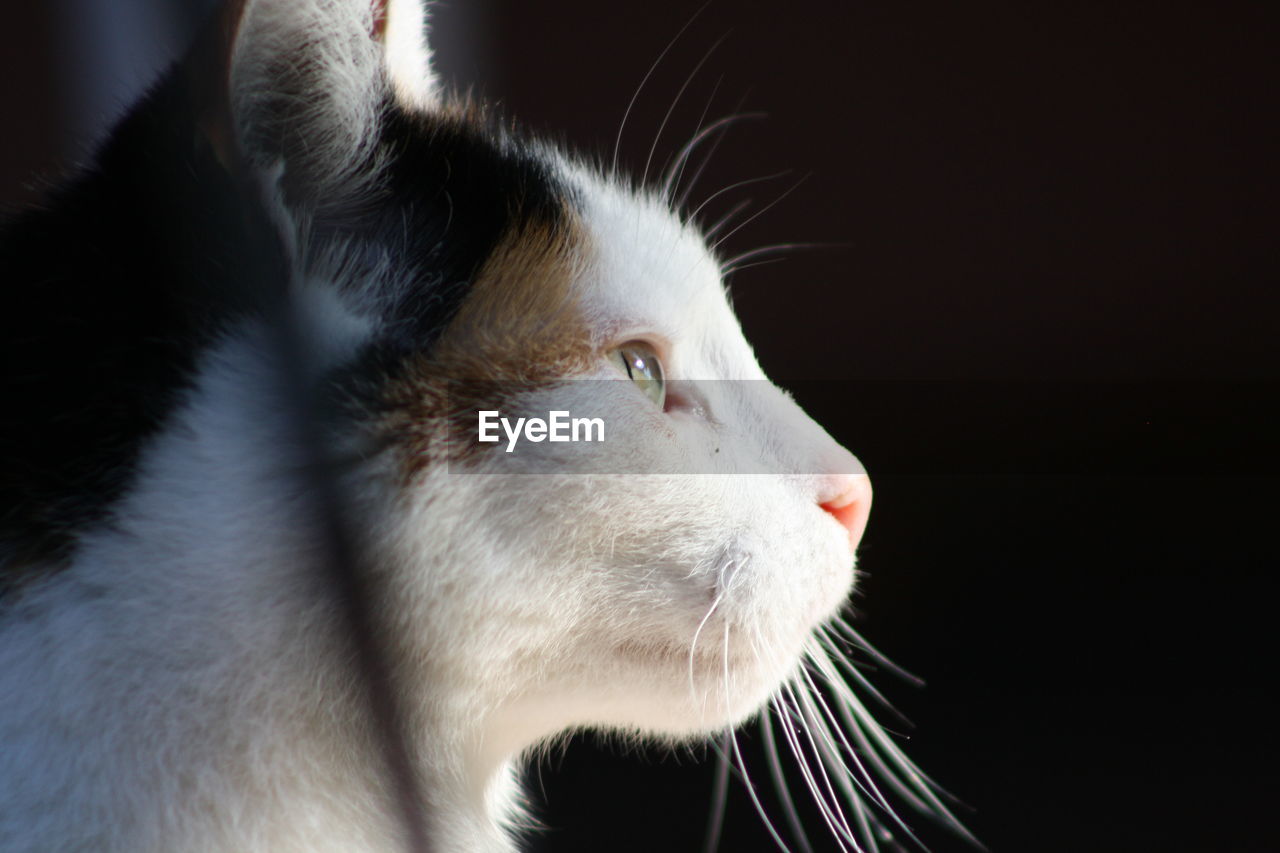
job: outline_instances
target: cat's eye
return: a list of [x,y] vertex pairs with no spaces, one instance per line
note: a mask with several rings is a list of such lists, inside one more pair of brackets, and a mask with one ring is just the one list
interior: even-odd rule
[[665,404],[666,387],[661,362],[653,347],[641,341],[632,341],[613,350],[612,357],[620,361],[625,373],[655,405],[662,409]]

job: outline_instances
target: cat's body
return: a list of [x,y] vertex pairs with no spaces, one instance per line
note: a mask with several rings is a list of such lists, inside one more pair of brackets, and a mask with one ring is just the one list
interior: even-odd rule
[[[341,515],[354,535],[433,850],[508,851],[519,798],[513,769],[521,751],[571,727],[591,726],[678,738],[714,733],[749,717],[787,679],[846,596],[871,493],[857,462],[762,376],[725,300],[719,267],[696,228],[673,215],[666,199],[505,131],[479,108],[443,99],[427,66],[417,2],[251,0],[236,10],[115,134],[93,171],[3,234],[6,391],[0,610],[0,851],[398,851],[408,833],[343,603],[328,575],[334,517],[312,487],[320,460],[344,497]],[[561,378],[611,380],[581,384],[588,403],[609,412],[609,470],[527,474],[498,448],[459,448],[446,433],[456,417],[447,381],[480,381],[492,409],[546,412]],[[616,353],[633,341],[673,379],[665,397],[619,370]],[[913,795],[929,801],[928,788],[873,730],[863,758],[897,765]]]

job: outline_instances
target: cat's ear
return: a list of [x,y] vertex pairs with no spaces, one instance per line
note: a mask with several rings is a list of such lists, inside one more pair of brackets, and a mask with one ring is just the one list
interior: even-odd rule
[[206,38],[213,47],[205,49],[207,71],[212,66],[223,92],[204,96],[211,108],[210,137],[218,147],[217,133],[229,136],[238,156],[263,167],[282,165],[294,182],[315,179],[326,185],[351,177],[366,164],[376,140],[379,121],[390,103],[411,111],[431,110],[438,105],[438,89],[426,43],[426,3],[422,0],[229,0]]
[[438,85],[432,70],[427,38],[428,24],[425,0],[373,0],[375,19],[375,35],[383,43],[384,61],[389,79],[400,102],[408,107],[429,110],[438,104]]

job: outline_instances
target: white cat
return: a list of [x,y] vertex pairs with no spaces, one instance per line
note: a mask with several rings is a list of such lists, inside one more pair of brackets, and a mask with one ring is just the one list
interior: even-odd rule
[[[513,851],[520,814],[515,769],[524,751],[568,729],[587,726],[681,740],[716,735],[776,701],[790,745],[813,755],[804,768],[841,847],[875,849],[877,823],[892,820],[868,770],[926,809],[947,812],[841,681],[826,628],[847,596],[872,493],[859,464],[763,375],[726,302],[719,260],[668,197],[517,134],[483,107],[448,97],[430,70],[418,0],[253,0],[231,4],[188,58],[120,126],[91,170],[3,233],[6,473],[0,491],[0,851],[301,851]],[[474,440],[477,409],[524,415],[572,409],[603,417],[604,441],[532,456]],[[814,691],[813,673],[832,682],[830,699]]]

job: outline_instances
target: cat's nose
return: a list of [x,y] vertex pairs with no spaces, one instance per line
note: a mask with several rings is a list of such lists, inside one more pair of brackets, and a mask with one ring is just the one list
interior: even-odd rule
[[852,549],[856,549],[866,527],[871,503],[872,491],[869,477],[864,473],[829,474],[823,479],[819,494],[819,505],[847,529]]

